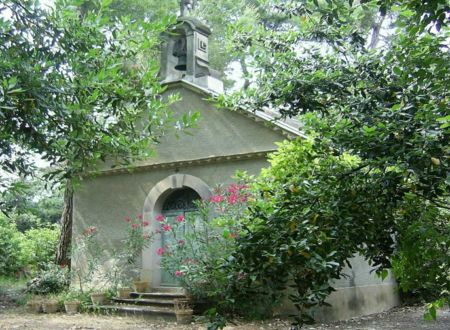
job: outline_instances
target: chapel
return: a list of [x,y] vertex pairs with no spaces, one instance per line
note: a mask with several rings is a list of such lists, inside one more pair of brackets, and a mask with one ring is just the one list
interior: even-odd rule
[[[200,120],[192,135],[182,135],[178,138],[173,134],[164,135],[156,149],[156,156],[135,164],[132,170],[120,167],[104,166],[97,175],[87,177],[74,193],[73,236],[79,235],[85,227],[96,226],[103,241],[112,247],[120,244],[121,235],[126,225],[122,220],[129,214],[143,214],[155,231],[160,224],[153,220],[159,213],[169,217],[175,214],[195,212],[195,199],[211,197],[214,186],[233,182],[232,177],[238,169],[255,175],[268,165],[267,155],[278,149],[276,143],[288,139],[302,137],[298,123],[274,120],[274,114],[259,108],[252,111],[219,109],[208,99],[223,92],[223,85],[219,73],[211,68],[209,62],[209,37],[212,31],[206,24],[194,17],[189,16],[190,11],[183,7],[176,27],[163,36],[160,73],[161,81],[166,86],[165,97],[176,92],[182,99],[170,107],[177,114],[200,112]],[[315,318],[321,321],[343,319],[384,311],[398,304],[398,298],[395,280],[390,276],[383,281],[370,272],[371,268],[362,258],[356,256],[352,262],[352,268],[346,270],[348,277],[340,279],[334,284],[337,290],[327,300],[333,306],[316,309]],[[164,243],[165,237],[162,233],[143,254],[138,263],[141,279],[151,282],[150,296],[183,295],[175,279],[161,269],[160,258],[156,252]],[[290,314],[293,307],[286,301],[277,312],[280,316]],[[161,311],[161,305],[146,309],[149,313]]]

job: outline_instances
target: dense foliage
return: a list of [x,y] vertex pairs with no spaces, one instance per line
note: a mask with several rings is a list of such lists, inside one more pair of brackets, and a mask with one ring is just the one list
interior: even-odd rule
[[17,228],[21,232],[44,225],[57,224],[61,218],[61,213],[63,202],[62,193],[58,186],[46,187],[45,181],[41,179],[36,178],[34,179],[20,179],[12,181],[16,188],[5,191],[0,197],[1,210],[16,223]]
[[277,153],[271,159],[271,167],[262,174],[253,184],[255,200],[251,203],[246,225],[235,253],[235,267],[239,267],[243,283],[234,290],[239,300],[254,291],[255,284],[259,284],[261,296],[271,292],[275,300],[289,285],[293,287],[290,298],[299,310],[298,320],[309,323],[312,319],[309,313],[311,307],[323,304],[326,297],[333,291],[330,280],[340,278],[343,269],[349,259],[362,248],[362,244],[371,241],[373,232],[389,232],[366,215],[376,209],[376,205],[363,205],[361,195],[365,189],[362,178],[351,176],[352,170],[358,167],[360,160],[347,154],[333,155],[310,141],[300,140],[280,145]]
[[406,202],[407,206],[401,212],[398,246],[392,260],[393,271],[402,291],[409,295],[422,298],[426,301],[435,301],[428,306],[428,310],[425,316],[428,319],[436,319],[436,307],[442,307],[448,298],[450,290],[450,269],[449,265],[450,253],[450,230],[449,211],[443,209],[410,195]]
[[[432,295],[448,299],[448,272],[450,256],[448,252],[449,194],[449,151],[450,65],[448,20],[450,8],[444,1],[429,2],[407,1],[272,1],[274,11],[298,19],[275,31],[262,27],[249,31],[243,26],[236,27],[236,48],[250,50],[255,78],[248,93],[223,100],[225,105],[239,107],[250,111],[266,107],[279,110],[281,117],[300,116],[304,132],[311,140],[286,145],[273,160],[267,183],[261,178],[262,205],[253,209],[258,225],[241,238],[238,258],[266,284],[277,282],[285,285],[287,278],[293,278],[297,293],[292,298],[300,310],[299,323],[310,321],[305,311],[314,304],[320,304],[330,291],[329,280],[338,276],[347,259],[355,252],[360,252],[371,262],[379,274],[384,275],[394,259],[398,267],[394,267],[404,279],[405,289],[434,291]],[[384,31],[389,35],[378,48],[367,47],[367,32],[354,24],[356,18],[373,8],[379,9],[379,15],[388,15],[392,26]],[[415,258],[425,262],[429,277],[418,271],[406,273]],[[412,237],[428,248],[413,258]],[[440,253],[442,258],[432,258]]]
[[28,230],[24,233],[21,245],[22,256],[22,263],[32,272],[42,268],[51,261],[53,261],[59,235],[59,228],[56,226],[51,226],[47,227],[41,227]]
[[[4,172],[29,174],[33,167],[30,155],[37,154],[52,165],[60,166],[60,170],[50,174],[70,179],[108,157],[117,157],[126,162],[137,156],[148,155],[150,145],[170,119],[170,113],[158,95],[162,90],[157,77],[158,64],[156,60],[146,62],[144,67],[135,65],[142,51],[157,51],[159,33],[165,29],[167,21],[150,24],[131,24],[111,19],[106,5],[110,1],[94,1],[94,9],[86,11],[81,17],[77,5],[80,1],[56,1],[54,9],[44,9],[34,1],[7,1],[0,3],[0,50],[2,57],[0,64],[1,85],[0,90],[0,107],[1,165]],[[142,119],[140,129],[136,129],[137,119]]]
[[47,263],[53,259],[56,248],[59,232],[58,228],[52,226],[48,227],[40,227],[28,230],[23,233],[18,230],[14,222],[1,215],[0,216],[0,274],[8,276],[17,276],[22,275],[29,276],[34,274],[45,267]]
[[20,246],[21,236],[15,227],[15,225],[10,223],[9,221],[0,215],[0,275],[14,275],[22,268],[21,259]]

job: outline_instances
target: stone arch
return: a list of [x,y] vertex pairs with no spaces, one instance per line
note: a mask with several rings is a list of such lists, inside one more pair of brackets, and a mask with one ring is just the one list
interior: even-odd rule
[[[203,199],[207,199],[211,197],[212,193],[210,188],[204,181],[197,177],[187,174],[173,174],[160,181],[151,189],[146,198],[144,203],[143,212],[144,218],[150,221],[151,225],[151,230],[155,230],[158,228],[159,224],[154,220],[157,215],[161,213],[165,199],[175,190],[183,188],[191,188]],[[161,281],[161,273],[159,264],[160,260],[156,253],[161,244],[160,235],[157,235],[151,246],[148,248],[143,250],[142,261],[142,271],[141,275],[142,279],[150,281],[152,287],[158,287]]]
[[185,174],[175,174],[167,177],[156,184],[151,190],[147,196],[144,205],[144,214],[148,214],[154,212],[159,212],[161,209],[165,198],[174,190],[186,187],[192,189],[197,192],[199,196],[203,199],[209,198],[212,194],[210,189],[208,185],[201,179],[191,175]]

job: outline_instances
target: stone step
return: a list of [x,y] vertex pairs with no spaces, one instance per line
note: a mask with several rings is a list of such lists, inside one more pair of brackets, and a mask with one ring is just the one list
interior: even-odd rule
[[173,308],[169,308],[150,306],[123,305],[122,305],[95,305],[89,306],[89,310],[100,313],[105,314],[118,314],[128,316],[141,317],[151,319],[176,320],[176,316]]
[[177,293],[184,294],[185,292],[183,288],[179,287],[161,286],[163,287],[152,287],[150,290],[150,292],[160,292]]
[[186,298],[186,297],[183,293],[179,292],[147,292],[143,293],[137,292],[133,292],[130,294],[131,298],[138,299],[163,299],[167,300],[170,299],[170,300],[182,298]]
[[129,299],[125,299],[115,298],[112,300],[116,303],[123,304],[135,305],[152,306],[164,306],[168,307],[173,308],[173,300],[169,299],[145,299],[141,298]]

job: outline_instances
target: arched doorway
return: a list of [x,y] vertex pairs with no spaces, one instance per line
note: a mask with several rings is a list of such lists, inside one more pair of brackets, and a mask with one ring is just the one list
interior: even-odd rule
[[[151,230],[155,231],[160,229],[160,223],[155,220],[156,216],[167,211],[177,211],[177,207],[184,205],[187,206],[187,212],[189,212],[189,205],[195,198],[208,199],[212,196],[211,190],[205,182],[199,178],[188,174],[182,174],[178,173],[169,176],[155,184],[148,194],[144,204],[143,212],[144,218],[150,220],[151,226]],[[141,279],[150,281],[152,287],[158,287],[164,284],[163,273],[160,266],[160,257],[157,253],[158,249],[163,246],[163,239],[162,235],[157,235],[149,248],[144,249],[142,256],[142,264]],[[177,200],[186,200],[189,202],[182,202],[177,205]],[[195,196],[192,191],[196,194]]]
[[[172,191],[166,198],[163,204],[162,213],[169,224],[175,224],[176,219],[179,215],[183,215],[186,218],[195,216],[197,209],[195,201],[202,199],[197,192],[190,188],[186,187]],[[163,270],[161,272],[161,279],[160,286],[177,286],[177,280],[167,272]],[[173,244],[171,237],[171,235],[166,235],[163,230],[161,233],[161,246],[164,247]],[[184,223],[176,227],[178,228],[177,237],[179,238],[183,237],[186,231],[189,230]]]

